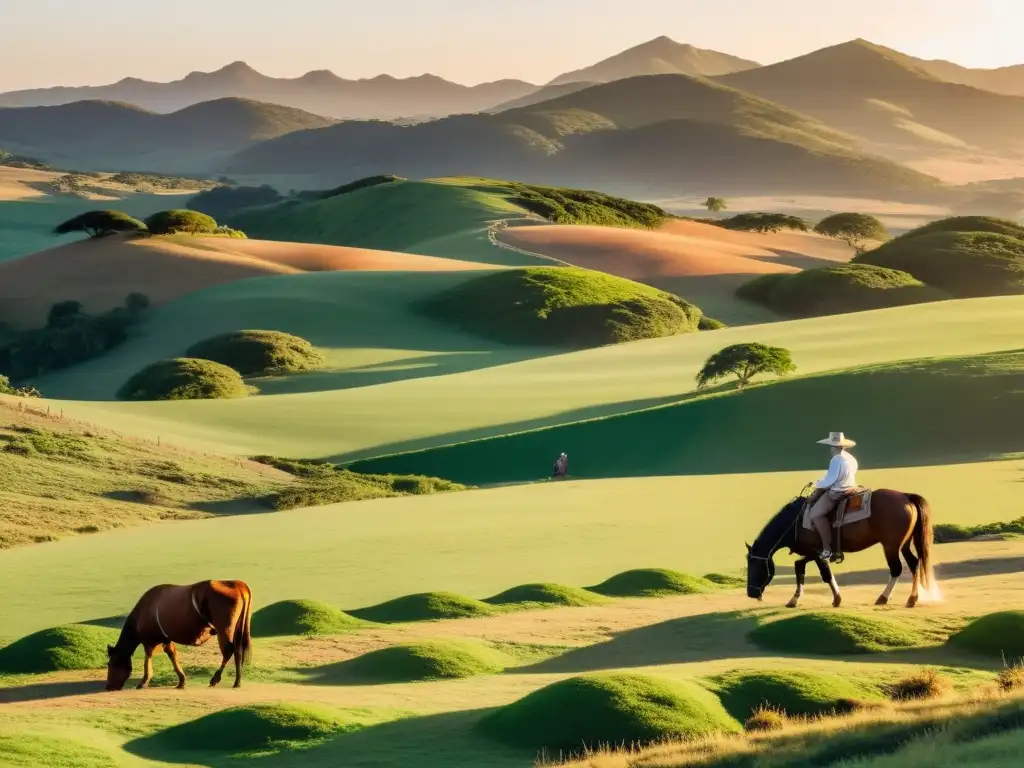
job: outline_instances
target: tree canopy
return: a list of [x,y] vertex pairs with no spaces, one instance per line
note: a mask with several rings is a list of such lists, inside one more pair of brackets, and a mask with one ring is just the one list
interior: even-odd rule
[[719,226],[734,230],[749,231],[764,233],[772,233],[787,229],[806,232],[809,228],[806,222],[801,218],[785,214],[774,213],[750,212],[736,215],[718,222]]
[[862,213],[838,213],[821,220],[813,230],[819,234],[842,240],[851,246],[857,248],[863,247],[866,242],[888,240],[889,234],[884,224],[877,218],[871,215]]
[[215,219],[208,215],[197,211],[182,209],[177,209],[155,213],[146,219],[146,225],[151,233],[155,235],[182,234],[213,234],[217,232],[218,225]]
[[720,197],[712,197],[714,196],[708,198],[702,205],[710,212],[715,213],[723,211],[727,209],[727,203],[725,199]]
[[86,212],[72,218],[58,225],[54,230],[55,235],[64,235],[79,232],[83,232],[94,238],[111,235],[117,232],[146,231],[146,224],[120,211],[112,210],[97,210]]
[[744,343],[727,347],[708,358],[697,377],[698,388],[702,389],[714,382],[729,376],[736,376],[741,390],[756,376],[762,374],[773,374],[781,376],[797,371],[789,351],[784,348],[770,346],[758,343]]

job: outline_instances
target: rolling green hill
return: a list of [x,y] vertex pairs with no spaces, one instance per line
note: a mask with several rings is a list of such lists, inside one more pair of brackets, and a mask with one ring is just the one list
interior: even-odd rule
[[423,178],[454,173],[578,187],[595,187],[626,196],[680,195],[680,185],[697,191],[712,183],[721,193],[770,191],[811,192],[921,199],[941,194],[937,180],[857,149],[853,138],[788,109],[708,80],[677,74],[633,78],[597,85],[536,104],[491,115],[464,115],[407,127],[384,123],[348,123],[281,137],[240,152],[231,162],[230,171],[239,174],[303,173],[332,182],[389,172],[412,178]]
[[0,108],[0,146],[47,160],[55,165],[85,169],[122,169],[168,171],[214,171],[216,162],[255,143],[292,132],[329,126],[335,121],[295,109],[238,98],[226,98],[194,105],[170,114],[158,114],[127,104],[115,102],[86,101],[51,107]]
[[[495,436],[679,402],[693,390],[695,374],[709,355],[730,344],[753,341],[789,348],[802,375],[932,356],[963,356],[1019,348],[1024,312],[1024,296],[942,302],[821,318],[726,329],[555,355],[480,344],[482,340],[394,312],[394,305],[424,295],[420,277],[400,278],[396,274],[305,275],[253,280],[191,297],[154,312],[151,330],[112,353],[103,366],[86,364],[62,377],[39,382],[43,391],[68,400],[53,405],[76,417],[108,425],[120,431],[225,453],[353,460]],[[310,340],[341,368],[341,373],[319,372],[259,383],[265,393],[293,392],[224,402],[142,403],[80,402],[81,397],[109,397],[123,379],[154,356],[165,357],[167,346],[186,346],[215,332],[257,326],[290,332]],[[545,454],[536,458],[543,475],[554,458]],[[431,291],[455,276],[431,276]],[[313,285],[323,290],[319,301],[310,298]],[[822,424],[815,431],[834,429]]]
[[[865,466],[885,467],[978,461],[1012,455],[1020,448],[1018,425],[1005,417],[1024,406],[1024,351],[977,356],[893,363],[775,383],[738,393],[701,397],[670,406],[357,463],[351,468],[359,472],[428,474],[477,485],[537,480],[542,458],[565,450],[570,457],[570,475],[579,478],[790,471],[813,463],[817,451],[812,437],[822,430],[820,412],[801,404],[830,402],[828,417],[833,423],[850,425],[862,447],[857,452]],[[768,452],[758,435],[771,435],[772,448]]]

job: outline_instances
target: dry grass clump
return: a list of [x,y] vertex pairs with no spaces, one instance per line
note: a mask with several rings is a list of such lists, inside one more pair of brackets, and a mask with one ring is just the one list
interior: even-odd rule
[[1005,693],[1009,693],[1024,688],[1024,664],[1018,662],[1011,665],[1005,666],[996,679],[996,683],[1000,690]]
[[744,729],[749,732],[762,731],[773,731],[782,730],[789,723],[789,718],[783,710],[769,705],[763,705],[751,714],[744,722]]
[[952,685],[948,678],[942,676],[935,669],[924,669],[887,686],[887,693],[893,700],[900,701],[922,700],[939,698],[948,695],[952,690]]

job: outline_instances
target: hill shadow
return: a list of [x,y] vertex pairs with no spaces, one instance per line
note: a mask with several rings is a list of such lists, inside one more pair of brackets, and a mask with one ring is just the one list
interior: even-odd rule
[[532,665],[509,669],[506,674],[578,673],[601,670],[644,667],[706,661],[724,658],[740,658],[766,655],[747,639],[747,634],[758,626],[757,616],[745,611],[719,612],[683,617],[618,633],[609,641],[576,649]]
[[[806,405],[827,398],[834,423],[857,424],[858,456],[862,467],[889,468],[990,461],[1015,455],[1020,449],[1020,425],[1006,415],[1024,408],[1024,350],[950,359],[929,359],[858,368],[843,372],[772,382],[721,396],[679,398],[664,407],[636,405],[631,413],[595,414],[587,420],[530,430],[529,424],[505,425],[489,432],[505,431],[503,436],[472,442],[474,434],[446,435],[454,444],[419,452],[381,458],[358,466],[364,471],[434,475],[475,485],[536,479],[538,459],[565,450],[572,458],[572,473],[577,479],[767,473],[805,470],[821,462],[819,449],[809,437],[821,432],[819,411]],[[772,434],[772,448],[766,449],[762,435]],[[386,447],[398,451],[415,449],[407,445]]]
[[0,688],[0,704],[19,703],[50,700],[70,696],[104,693],[102,680],[92,681],[58,682],[37,683],[18,687]]

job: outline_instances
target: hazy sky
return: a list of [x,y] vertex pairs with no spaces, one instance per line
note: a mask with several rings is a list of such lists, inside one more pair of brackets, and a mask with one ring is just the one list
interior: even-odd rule
[[978,68],[1024,63],[1019,21],[1021,0],[177,0],[160,3],[150,0],[0,0],[0,90],[55,85],[105,84],[129,75],[156,80],[178,79],[192,70],[212,70],[241,59],[268,75],[293,77],[312,69],[330,69],[344,77],[370,77],[384,72],[401,77],[431,72],[467,84],[513,76],[542,83],[567,70],[576,69],[659,35],[769,63],[859,36],[924,58],[945,58]]

